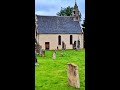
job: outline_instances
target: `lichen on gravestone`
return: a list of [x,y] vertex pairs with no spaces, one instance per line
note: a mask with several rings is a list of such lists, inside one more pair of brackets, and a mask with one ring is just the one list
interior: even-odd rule
[[78,66],[76,64],[72,63],[68,63],[67,66],[67,67],[68,81],[69,85],[77,88],[80,88],[80,83],[78,70]]

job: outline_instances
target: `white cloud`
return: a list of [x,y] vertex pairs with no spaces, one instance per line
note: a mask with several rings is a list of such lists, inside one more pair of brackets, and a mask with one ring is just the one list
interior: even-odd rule
[[[75,0],[35,0],[35,14],[42,15],[46,15],[55,16],[57,12],[59,12],[61,8],[61,7],[65,7],[69,6],[73,7],[74,5]],[[85,15],[85,0],[76,0],[77,4],[82,15],[82,21],[84,19]]]

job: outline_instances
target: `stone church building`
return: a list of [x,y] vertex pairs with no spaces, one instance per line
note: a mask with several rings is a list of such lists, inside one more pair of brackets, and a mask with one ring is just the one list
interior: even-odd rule
[[43,49],[47,50],[64,49],[80,49],[84,48],[84,40],[83,35],[84,35],[83,31],[81,27],[79,14],[79,10],[77,5],[75,1],[75,3],[74,8],[72,14],[72,16],[49,16],[35,15],[35,20],[36,18],[35,22],[36,26],[35,31],[35,36],[36,40],[39,44],[40,45],[41,45]]

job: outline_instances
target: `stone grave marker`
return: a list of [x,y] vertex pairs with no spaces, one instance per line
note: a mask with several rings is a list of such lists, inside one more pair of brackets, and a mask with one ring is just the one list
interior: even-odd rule
[[42,56],[42,49],[40,49],[40,56]]
[[61,55],[62,57],[64,53],[64,50],[62,50]]
[[45,56],[45,51],[46,50],[42,49],[40,51],[40,56],[43,57]]
[[56,58],[56,50],[53,54],[53,60],[57,59]]
[[68,81],[69,85],[77,88],[80,88],[80,83],[78,70],[78,66],[74,64],[70,63],[69,64],[68,62],[67,67]]
[[42,57],[46,56],[45,55],[45,51],[46,50],[42,49]]

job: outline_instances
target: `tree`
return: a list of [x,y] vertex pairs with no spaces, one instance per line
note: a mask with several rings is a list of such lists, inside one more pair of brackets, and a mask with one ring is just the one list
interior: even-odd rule
[[[57,13],[58,16],[72,16],[73,7],[67,6],[69,7],[63,8],[62,6],[60,12]],[[80,14],[79,18],[80,16],[80,22],[81,20],[81,12]]]
[[[82,26],[83,28],[82,27],[84,33],[85,31],[85,18],[84,18]],[[85,47],[85,38],[84,40],[84,49]],[[83,35],[83,37],[84,37],[84,36]]]
[[82,26],[83,28],[82,27],[84,33],[85,29],[85,18],[84,18]]
[[62,6],[60,12],[57,13],[58,16],[72,16],[72,13],[73,7],[67,6],[69,7],[63,8]]

